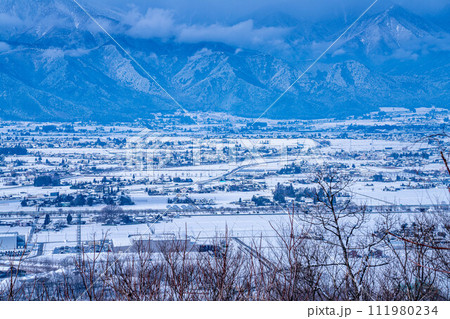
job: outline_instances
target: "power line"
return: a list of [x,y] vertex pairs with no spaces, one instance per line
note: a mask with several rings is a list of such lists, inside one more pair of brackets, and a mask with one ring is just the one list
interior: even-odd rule
[[[77,0],[72,0],[98,27],[125,53],[154,83],[187,115],[191,115],[171,94],[151,75],[121,44],[101,25],[83,6],[81,6]],[[194,118],[193,119],[196,124],[199,125]]]
[[268,107],[266,109],[253,123],[252,125],[259,121],[263,115],[264,116],[283,96],[303,77],[322,57],[342,38],[364,15],[379,1],[375,0],[353,23],[345,29],[345,30],[335,41],[331,43],[323,53],[319,55],[309,67],[290,85],[272,104]]

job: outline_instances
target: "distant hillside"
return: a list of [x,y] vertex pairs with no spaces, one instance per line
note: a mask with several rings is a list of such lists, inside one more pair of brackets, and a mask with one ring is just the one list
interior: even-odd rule
[[[156,112],[172,112],[178,110],[177,105],[114,43],[91,23],[87,16],[69,1],[51,0],[34,1],[6,0],[0,3],[0,14],[17,17],[23,24],[4,24],[0,29],[0,118],[23,120],[132,120]],[[338,117],[360,114],[386,106],[411,107],[432,106],[449,108],[450,35],[442,25],[438,26],[399,7],[394,6],[374,15],[368,15],[358,22],[343,39],[280,100],[265,116],[275,118],[301,118]],[[304,24],[286,15],[274,15],[256,19],[255,24],[280,25],[292,28],[288,39],[290,54],[278,54],[276,48],[258,51],[213,42],[191,43],[136,38],[123,34],[116,34],[117,38],[130,54],[187,110],[218,111],[243,116],[258,117],[302,72],[320,52],[317,47],[325,48],[342,32],[342,28],[330,34],[335,24],[317,26]],[[116,12],[93,12],[106,25],[120,25]]]

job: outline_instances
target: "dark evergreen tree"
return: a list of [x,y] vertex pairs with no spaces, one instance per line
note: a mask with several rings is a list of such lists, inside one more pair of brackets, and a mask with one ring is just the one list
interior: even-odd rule
[[50,221],[50,216],[48,213],[45,215],[44,226],[48,226],[46,225],[50,224],[51,220]]

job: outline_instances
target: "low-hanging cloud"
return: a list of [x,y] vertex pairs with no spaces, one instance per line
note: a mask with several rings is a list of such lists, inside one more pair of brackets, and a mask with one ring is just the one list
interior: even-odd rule
[[11,47],[8,43],[2,42],[0,40],[0,53],[3,52],[8,51],[12,48]]
[[134,9],[127,14],[124,19],[124,23],[130,27],[127,33],[132,36],[140,38],[169,38],[177,34],[179,28],[176,24],[173,17],[173,13],[167,10],[156,8],[149,8],[144,16]]
[[[248,49],[261,49],[266,52],[298,52],[302,39],[298,34],[302,32],[294,21],[305,22],[301,19],[313,19],[305,24],[320,25],[315,19],[331,19],[323,21],[339,21],[333,18],[360,14],[372,0],[276,0],[232,0],[226,1],[198,0],[154,0],[150,1],[138,0],[123,1],[119,0],[79,0],[104,28],[114,35],[125,34],[138,39],[161,39],[184,43],[217,42]],[[26,30],[42,36],[55,27],[84,29],[93,33],[102,33],[101,29],[82,12],[75,7],[74,15],[65,15],[69,10],[50,10],[48,15],[36,17],[32,14],[23,13],[13,10],[0,12],[0,34],[10,32],[11,28]],[[448,48],[448,39],[429,38],[407,39],[401,43],[407,52],[440,50]],[[311,43],[306,43],[315,55],[320,54],[330,44],[327,36],[333,35],[332,30],[322,40],[320,36]],[[380,7],[371,9],[371,15],[384,7],[380,4],[392,5],[392,2],[408,5],[419,10],[424,5],[418,0],[384,0],[379,2]],[[283,11],[293,18],[294,23],[285,23],[276,16],[279,12],[283,18]],[[445,2],[437,0],[429,0],[435,4],[433,8],[440,8]],[[342,24],[341,29],[350,23],[346,20]],[[403,51],[398,55],[407,56]],[[336,50],[335,55],[341,53]],[[340,30],[337,26],[336,32]],[[75,13],[80,13],[79,17]]]
[[267,27],[255,28],[254,24],[252,20],[248,20],[243,22],[228,26],[217,24],[205,26],[194,25],[183,28],[179,34],[177,39],[181,42],[195,43],[205,41],[216,42],[220,42],[238,46],[245,45],[256,46],[278,41],[283,41],[284,37],[291,31],[287,28]]
[[23,25],[24,23],[24,21],[15,15],[6,13],[1,13],[0,11],[0,26],[3,27],[18,27]]
[[193,24],[177,23],[171,11],[158,8],[149,8],[144,15],[134,9],[125,15],[123,22],[127,30],[125,32],[129,35],[138,38],[151,39],[149,38],[172,39],[178,42],[188,43],[209,42],[218,42],[238,46],[254,47],[273,43],[282,44],[286,35],[290,32],[290,28],[274,27],[255,27],[255,23],[251,19],[230,25],[221,24],[217,23],[213,24]]

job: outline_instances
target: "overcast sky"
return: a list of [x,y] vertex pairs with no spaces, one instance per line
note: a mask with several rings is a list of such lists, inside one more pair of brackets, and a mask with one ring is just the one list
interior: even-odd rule
[[[163,8],[172,11],[177,19],[190,20],[190,22],[199,22],[214,21],[221,22],[234,21],[247,17],[253,13],[265,11],[267,12],[280,11],[288,13],[298,18],[317,18],[326,17],[333,15],[345,14],[352,11],[356,13],[361,11],[368,7],[374,0],[131,0],[127,1],[121,0],[81,0],[86,3],[95,3],[107,7],[114,7],[126,10],[135,7],[141,11],[145,11],[149,8]],[[396,3],[418,14],[436,13],[444,7],[450,5],[450,0],[379,0],[377,7],[389,5],[389,3]]]

